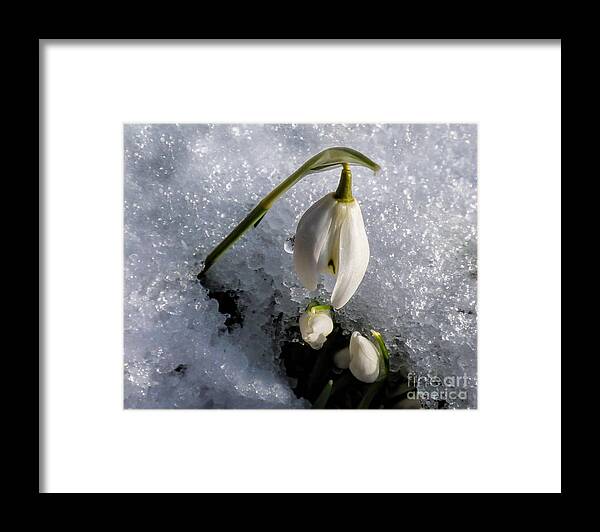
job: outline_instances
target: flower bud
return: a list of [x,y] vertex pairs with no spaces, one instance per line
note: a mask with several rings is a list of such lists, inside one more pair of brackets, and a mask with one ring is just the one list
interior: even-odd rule
[[381,375],[385,375],[385,365],[383,355],[377,345],[372,342],[357,332],[353,332],[350,342],[349,351],[350,357],[349,368],[354,377],[363,382],[368,383],[375,382]]
[[319,307],[313,307],[304,312],[299,319],[299,325],[301,333],[303,339],[311,348],[316,350],[321,349],[326,340],[328,335],[333,331],[333,322],[329,308],[325,309],[319,309]]
[[337,352],[334,356],[334,363],[338,368],[343,369],[348,369],[350,362],[350,352],[348,347],[346,347]]

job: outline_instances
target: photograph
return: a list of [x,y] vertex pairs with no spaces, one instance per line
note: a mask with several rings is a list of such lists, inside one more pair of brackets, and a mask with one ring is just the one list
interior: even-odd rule
[[124,408],[131,409],[477,409],[477,124],[467,123],[277,123],[198,124],[126,123],[124,131]]

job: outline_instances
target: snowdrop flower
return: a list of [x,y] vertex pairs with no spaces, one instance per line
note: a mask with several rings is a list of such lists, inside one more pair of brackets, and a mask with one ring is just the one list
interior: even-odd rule
[[374,343],[357,332],[353,332],[350,342],[349,348],[343,349],[334,355],[334,362],[336,366],[343,369],[349,368],[354,377],[363,382],[368,383],[372,383],[384,377],[387,373],[387,350],[378,332],[371,331],[378,344]]
[[317,306],[312,305],[299,317],[299,325],[302,337],[305,342],[309,344],[311,348],[316,350],[321,349],[326,340],[328,335],[333,331],[333,321],[331,317],[330,306],[326,305]]
[[348,165],[344,165],[338,190],[320,199],[307,210],[299,221],[294,244],[294,267],[304,287],[312,291],[316,289],[319,274],[332,274],[336,279],[330,302],[336,310],[343,307],[355,293],[365,274],[369,260],[369,245],[359,204],[351,195],[351,173]]

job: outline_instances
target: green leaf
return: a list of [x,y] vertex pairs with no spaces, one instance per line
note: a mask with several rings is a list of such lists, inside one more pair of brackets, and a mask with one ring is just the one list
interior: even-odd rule
[[371,333],[377,344],[380,353],[383,359],[384,363],[385,377],[389,372],[389,352],[386,346],[380,333],[374,330],[371,330]]
[[324,171],[345,163],[351,165],[356,165],[366,167],[376,173],[380,170],[380,166],[363,154],[351,148],[343,147],[334,147],[325,150],[316,155],[304,164],[299,170],[305,169],[310,173],[315,173]]
[[323,409],[325,408],[331,394],[332,389],[333,385],[333,380],[329,380],[324,387],[322,391],[312,406],[312,409]]

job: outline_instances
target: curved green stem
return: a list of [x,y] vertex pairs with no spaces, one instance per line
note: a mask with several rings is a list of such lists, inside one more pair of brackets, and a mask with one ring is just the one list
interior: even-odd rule
[[344,147],[334,147],[325,150],[312,157],[268,194],[259,203],[209,254],[204,261],[203,270],[198,274],[199,278],[211,267],[226,250],[230,247],[246,232],[253,227],[256,227],[277,199],[306,175],[324,171],[343,164],[348,173],[350,164],[366,167],[376,173],[381,167],[361,153],[353,149]]

